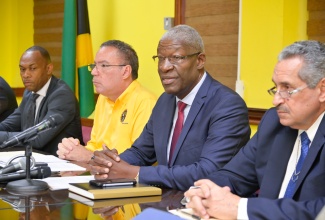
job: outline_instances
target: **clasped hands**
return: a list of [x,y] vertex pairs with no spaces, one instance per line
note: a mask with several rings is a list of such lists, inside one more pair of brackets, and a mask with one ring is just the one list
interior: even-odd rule
[[104,146],[102,151],[95,151],[93,156],[89,164],[90,164],[90,173],[95,176],[95,179],[105,179],[128,178],[135,178],[137,175],[139,171],[140,167],[131,165],[124,161],[120,159],[120,158],[116,149],[111,150],[105,146]]
[[213,217],[220,219],[237,219],[238,205],[240,197],[231,193],[229,187],[221,187],[217,185],[211,181],[206,179],[198,180],[194,185],[196,187],[192,187],[184,193],[187,201],[186,208],[192,208],[195,214],[200,217],[206,219]]

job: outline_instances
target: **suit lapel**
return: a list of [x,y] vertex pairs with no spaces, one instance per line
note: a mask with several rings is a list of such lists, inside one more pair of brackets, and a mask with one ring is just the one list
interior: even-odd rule
[[282,132],[279,132],[274,141],[272,145],[272,149],[270,153],[260,188],[260,196],[269,198],[274,199],[278,198],[278,197],[287,168],[287,164],[291,155],[297,136],[298,131],[293,129],[287,128],[283,128],[286,129]]
[[306,177],[312,167],[313,164],[316,160],[316,158],[323,147],[325,142],[325,117],[323,117],[322,122],[321,122],[311,145],[309,149],[308,153],[306,157],[301,171],[299,175],[299,177],[297,181],[295,190],[294,194],[296,193],[296,189],[298,189]]
[[[156,155],[161,155],[163,156],[158,158],[163,159],[162,160],[161,164],[168,164],[167,157],[167,153],[168,143],[173,123],[173,119],[176,106],[176,100],[175,96],[170,96],[166,103],[162,120],[162,124],[167,126],[162,126],[160,136],[161,134],[162,139],[161,140],[161,147],[156,148],[156,150],[160,151],[160,153],[156,153]],[[166,124],[166,122],[168,123],[169,121],[169,124]]]
[[[46,101],[49,95],[50,94],[51,94],[53,89],[54,89],[55,86],[58,81],[58,79],[54,76],[52,76],[50,84],[46,93],[46,95],[42,100],[39,105],[38,112],[37,110],[35,121],[36,124],[40,122],[42,120],[43,120],[44,115],[41,117],[39,116],[41,116],[41,112],[43,111],[44,104]],[[41,118],[41,120],[39,119]]]
[[194,99],[191,107],[187,117],[178,140],[176,146],[171,163],[172,164],[174,164],[175,160],[182,145],[195,119],[196,118],[205,102],[205,97],[206,97],[212,81],[212,78],[207,74],[205,81],[204,81]]

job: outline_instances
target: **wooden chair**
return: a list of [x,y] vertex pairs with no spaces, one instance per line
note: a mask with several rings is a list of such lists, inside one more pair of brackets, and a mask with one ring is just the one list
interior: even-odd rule
[[85,118],[81,118],[82,132],[84,144],[86,145],[89,140],[90,140],[92,127],[93,125],[93,119]]

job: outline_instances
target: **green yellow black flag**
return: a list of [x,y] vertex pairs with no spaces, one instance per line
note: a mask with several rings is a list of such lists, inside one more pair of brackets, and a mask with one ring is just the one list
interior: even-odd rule
[[[95,104],[94,97],[94,92],[91,73],[88,69],[87,65],[93,63],[92,47],[90,33],[89,20],[88,15],[87,0],[65,0],[64,13],[63,38],[62,49],[62,79],[65,80],[72,90],[75,91],[77,97],[79,98],[80,112],[81,117],[88,117],[93,112]],[[77,69],[77,78],[76,75],[76,67]]]

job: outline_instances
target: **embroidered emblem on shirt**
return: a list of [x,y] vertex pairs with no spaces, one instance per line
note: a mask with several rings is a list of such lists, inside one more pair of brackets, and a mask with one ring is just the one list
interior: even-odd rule
[[127,114],[127,110],[124,110],[122,114],[120,119],[122,123],[123,123],[125,119]]

